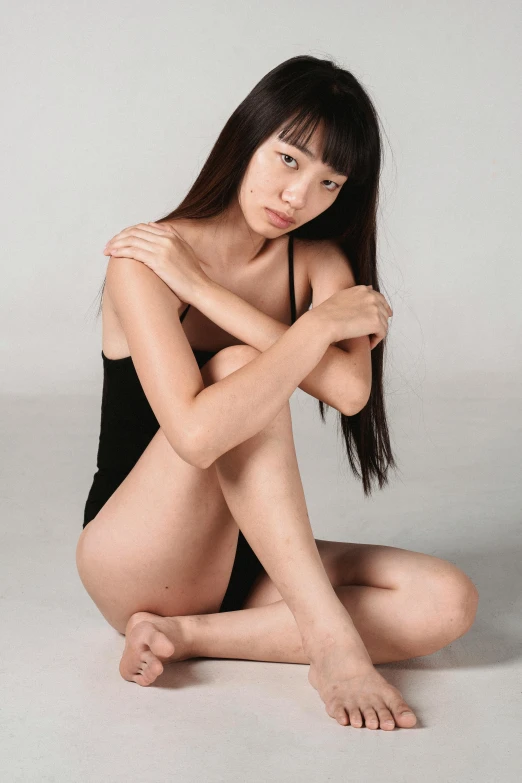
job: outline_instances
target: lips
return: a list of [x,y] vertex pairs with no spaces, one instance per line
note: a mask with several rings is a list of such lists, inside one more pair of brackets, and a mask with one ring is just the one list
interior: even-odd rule
[[284,227],[296,222],[295,220],[284,213],[269,208],[265,208],[269,216],[271,215],[273,220],[277,222],[279,221],[284,224]]

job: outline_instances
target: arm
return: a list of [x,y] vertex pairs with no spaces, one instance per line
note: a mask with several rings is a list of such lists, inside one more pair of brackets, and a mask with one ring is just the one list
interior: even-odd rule
[[264,352],[246,365],[205,389],[198,366],[179,319],[180,300],[156,274],[143,264],[132,259],[120,257],[109,259],[106,279],[110,297],[125,334],[137,374],[154,413],[170,444],[185,461],[202,468],[208,467],[222,454],[256,434],[274,418],[301,381],[321,359],[330,341],[330,336],[316,326],[317,319],[311,311],[305,314]]
[[[329,346],[322,358],[299,384],[299,388],[347,415],[353,415],[366,405],[371,389],[371,355],[368,336],[342,340]],[[217,325],[243,342],[264,352],[285,334],[291,327],[278,321],[213,281],[199,288],[192,301],[193,305]],[[314,308],[338,291],[355,285],[355,279],[344,254],[334,242],[329,241],[313,242],[307,266],[313,294],[312,304]]]

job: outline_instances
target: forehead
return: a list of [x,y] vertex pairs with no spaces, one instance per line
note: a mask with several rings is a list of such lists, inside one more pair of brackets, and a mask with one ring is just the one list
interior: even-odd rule
[[[319,156],[323,148],[324,136],[325,131],[323,121],[318,123],[312,132],[308,129],[302,129],[300,133],[297,132],[291,121],[287,121],[279,126],[273,135],[273,139],[283,141],[291,144],[299,149],[311,151],[315,156]],[[299,138],[294,138],[299,135]]]
[[[323,162],[322,159],[324,135],[324,127],[320,122],[311,135],[305,135],[305,139],[299,139],[291,141],[281,137],[285,129],[286,125],[280,126],[268,141],[271,143],[282,143],[297,149],[313,162]],[[335,169],[327,164],[323,164],[339,177],[347,177],[343,172],[335,171]]]

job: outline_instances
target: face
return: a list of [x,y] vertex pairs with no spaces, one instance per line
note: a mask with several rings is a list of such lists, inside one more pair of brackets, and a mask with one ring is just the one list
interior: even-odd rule
[[[278,131],[257,148],[250,161],[240,186],[239,201],[244,217],[251,229],[263,236],[273,238],[290,231],[311,220],[324,211],[335,201],[347,177],[335,172],[321,161],[323,131],[320,124],[307,144],[307,152],[278,139]],[[289,223],[278,222],[271,209],[296,221]]]

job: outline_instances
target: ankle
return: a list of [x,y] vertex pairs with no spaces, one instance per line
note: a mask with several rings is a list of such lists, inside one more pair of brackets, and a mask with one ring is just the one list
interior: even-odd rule
[[159,617],[153,624],[168,637],[175,644],[175,652],[169,660],[174,661],[183,660],[194,657],[193,646],[192,624],[190,622],[191,618],[186,616]]
[[303,650],[312,663],[322,658],[333,650],[342,650],[344,655],[348,657],[356,663],[373,666],[370,656],[350,617],[348,622],[335,626],[308,628],[306,632],[302,634],[302,642]]
[[183,641],[183,648],[186,652],[186,657],[191,658],[204,657],[203,647],[204,647],[203,641],[205,637],[206,615],[186,615],[174,618],[179,622],[179,627]]

